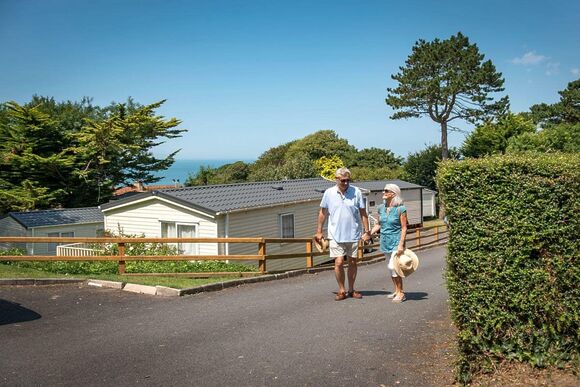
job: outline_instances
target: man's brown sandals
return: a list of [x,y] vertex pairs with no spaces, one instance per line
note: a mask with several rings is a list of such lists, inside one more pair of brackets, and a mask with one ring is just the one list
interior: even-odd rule
[[356,291],[352,291],[350,292],[345,293],[343,292],[339,292],[336,294],[335,299],[336,301],[340,301],[345,299],[348,297],[356,299],[360,299],[363,298],[362,294]]

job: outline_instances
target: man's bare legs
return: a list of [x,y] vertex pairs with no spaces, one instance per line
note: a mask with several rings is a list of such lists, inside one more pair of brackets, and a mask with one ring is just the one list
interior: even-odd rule
[[345,277],[344,268],[343,266],[345,257],[344,256],[340,256],[335,258],[335,262],[334,269],[336,278],[339,288],[339,292],[337,296],[341,294],[345,294],[346,293],[345,284]]

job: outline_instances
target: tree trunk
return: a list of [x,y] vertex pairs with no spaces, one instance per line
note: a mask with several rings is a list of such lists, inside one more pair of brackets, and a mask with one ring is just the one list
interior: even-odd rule
[[441,144],[442,156],[442,160],[444,160],[448,159],[448,150],[447,129],[447,124],[444,120],[444,122],[441,122]]
[[[444,160],[448,159],[448,151],[447,126],[447,122],[445,122],[447,121],[441,122],[441,142],[442,160]],[[446,215],[445,212],[445,208],[444,204],[440,199],[439,204],[439,219],[444,219]]]

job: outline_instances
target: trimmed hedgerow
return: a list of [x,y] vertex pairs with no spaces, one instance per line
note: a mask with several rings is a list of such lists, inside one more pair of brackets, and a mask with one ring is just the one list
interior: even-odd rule
[[578,263],[580,223],[580,158],[578,154],[566,155],[548,155],[530,154],[444,162],[439,167],[437,181],[450,226],[446,278],[453,318],[458,330],[458,345],[460,353],[458,378],[462,382],[468,382],[474,372],[496,361],[506,359],[528,362],[536,366],[578,364],[580,339],[580,267]]

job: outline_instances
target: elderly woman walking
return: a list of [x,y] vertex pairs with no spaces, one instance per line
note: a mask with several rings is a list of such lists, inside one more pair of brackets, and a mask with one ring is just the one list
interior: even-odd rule
[[383,196],[384,204],[380,205],[378,209],[379,219],[371,231],[372,235],[380,230],[380,249],[385,255],[386,260],[389,264],[389,268],[391,271],[391,277],[395,287],[395,291],[388,296],[393,302],[398,303],[405,301],[406,297],[403,291],[403,278],[398,274],[393,265],[396,257],[401,256],[405,250],[405,241],[407,230],[407,212],[402,200],[400,188],[395,184],[386,184],[383,191]]

